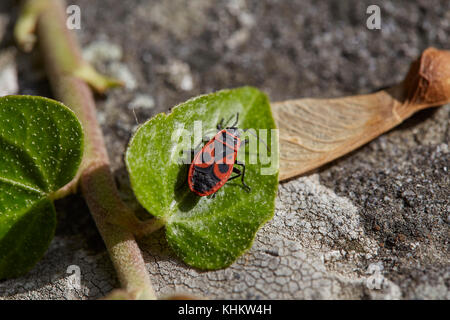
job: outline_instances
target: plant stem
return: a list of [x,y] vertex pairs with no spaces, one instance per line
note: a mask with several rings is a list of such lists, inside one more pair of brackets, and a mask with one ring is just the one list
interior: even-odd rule
[[[85,140],[85,148],[83,160],[77,178],[69,185],[52,196],[58,198],[70,192],[79,185],[93,217],[105,243],[123,288],[129,292],[134,292],[136,297],[142,299],[152,299],[156,298],[141,252],[130,229],[138,229],[143,233],[147,225],[149,229],[159,227],[158,223],[142,224],[128,207],[121,201],[112,176],[102,133],[96,118],[95,104],[92,93],[86,82],[76,76],[76,71],[86,65],[82,59],[79,47],[73,35],[66,27],[66,16],[64,10],[63,2],[58,0],[48,0],[48,4],[45,9],[41,11],[37,23],[37,35],[49,78],[55,97],[72,109],[83,125]],[[40,0],[28,0],[26,3]]]
[[34,33],[38,17],[41,11],[44,10],[48,3],[46,0],[35,0],[33,1],[25,1],[21,8],[21,12],[19,16],[15,25],[14,32],[14,36],[18,43],[18,44],[23,51],[27,52],[31,51],[36,41],[36,37]]

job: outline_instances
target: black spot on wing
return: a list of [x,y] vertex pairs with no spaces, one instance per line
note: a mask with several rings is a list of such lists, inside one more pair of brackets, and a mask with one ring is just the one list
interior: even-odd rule
[[201,168],[195,165],[192,177],[192,181],[193,189],[200,193],[204,193],[212,189],[220,180],[213,172],[214,165],[211,165],[205,168]]
[[229,169],[230,166],[227,164],[218,164],[219,171],[222,173],[226,173]]

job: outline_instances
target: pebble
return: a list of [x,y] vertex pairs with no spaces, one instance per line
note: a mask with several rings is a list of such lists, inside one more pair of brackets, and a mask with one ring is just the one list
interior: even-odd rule
[[137,94],[131,102],[129,103],[128,108],[131,109],[139,108],[146,109],[150,109],[154,108],[155,104],[153,97],[147,94]]
[[17,94],[19,90],[17,70],[14,51],[10,50],[0,51],[0,96],[8,95]]

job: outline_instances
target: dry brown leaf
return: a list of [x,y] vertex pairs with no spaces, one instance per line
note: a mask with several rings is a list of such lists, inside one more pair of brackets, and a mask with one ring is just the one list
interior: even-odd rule
[[280,148],[280,181],[297,176],[317,168],[357,148],[399,124],[414,113],[422,109],[445,104],[450,102],[450,51],[428,48],[422,54],[420,58],[412,63],[409,71],[404,81],[394,87],[371,94],[345,97],[333,99],[302,99],[273,103],[272,109],[279,130]]

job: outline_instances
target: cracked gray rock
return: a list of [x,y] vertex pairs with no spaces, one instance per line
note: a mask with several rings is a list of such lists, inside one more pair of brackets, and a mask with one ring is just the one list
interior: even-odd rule
[[[365,236],[356,208],[347,199],[337,196],[334,192],[319,184],[318,175],[296,179],[280,186],[274,219],[259,231],[252,249],[241,257],[230,267],[224,270],[209,272],[196,271],[180,263],[170,252],[165,243],[153,237],[143,246],[147,259],[153,260],[157,268],[149,267],[157,291],[167,295],[176,291],[188,292],[199,295],[216,298],[249,299],[320,299],[343,298],[361,298],[367,277],[359,275],[365,271],[364,264],[367,254],[375,255],[377,248],[375,241]],[[335,246],[347,248],[346,242],[353,242],[358,251],[341,249],[336,256]],[[391,290],[392,284],[386,284],[386,290]],[[161,269],[171,271],[167,273],[159,273]]]
[[[73,0],[82,11],[82,29],[76,32],[85,47],[100,40],[115,44],[112,60],[130,70],[137,87],[117,89],[97,99],[98,113],[117,182],[124,199],[141,214],[145,215],[131,193],[123,161],[123,152],[138,120],[142,121],[198,94],[229,87],[253,85],[268,93],[272,101],[303,97],[333,97],[367,92],[402,80],[411,62],[426,47],[448,48],[450,2],[436,0],[420,1],[386,1],[381,4],[382,23],[380,31],[367,30],[365,9],[372,1],[286,1],[264,0],[214,1],[198,0],[188,6],[177,0],[147,2],[123,1],[110,6],[101,1]],[[450,104],[441,108],[422,111],[401,125],[363,147],[307,176],[295,179],[280,185],[274,218],[258,232],[252,248],[227,269],[204,272],[186,266],[171,252],[161,230],[140,243],[149,272],[159,297],[182,292],[211,298],[288,299],[450,299],[449,226],[450,221],[449,134]],[[56,202],[59,223],[55,237],[45,257],[26,276],[0,281],[0,299],[98,299],[119,285],[102,241],[81,197],[72,196]],[[19,77],[19,93],[51,96],[37,52],[30,56],[18,52],[16,59]],[[162,72],[173,60],[185,64],[192,79],[192,90],[184,91]],[[1,51],[12,46],[12,23],[0,23]],[[152,108],[136,107],[136,119],[130,106],[141,93],[153,98]],[[0,17],[14,18],[17,13],[12,0],[4,0],[0,5]],[[72,272],[66,273],[70,266],[80,267],[80,283]]]

